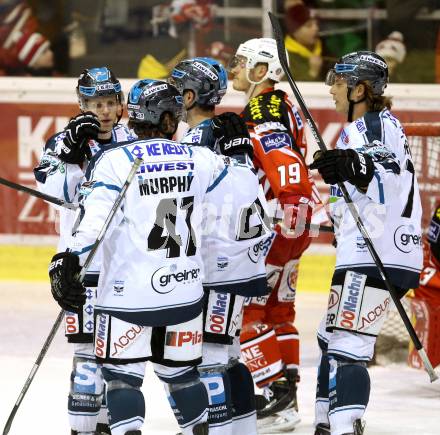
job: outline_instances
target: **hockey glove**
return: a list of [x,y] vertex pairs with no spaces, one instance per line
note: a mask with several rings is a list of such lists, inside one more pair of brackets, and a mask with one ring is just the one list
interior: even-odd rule
[[79,263],[79,257],[71,252],[62,252],[57,254],[53,257],[49,267],[49,274],[51,285],[52,296],[60,306],[62,308],[67,311],[78,312],[84,304],[86,300],[86,293],[82,283],[77,280],[77,276],[81,270]]
[[219,152],[224,155],[229,156],[244,154],[248,154],[252,159],[253,155],[253,148],[247,126],[240,116],[232,112],[226,112],[217,116],[212,119],[212,126],[213,134],[217,141]]
[[70,120],[65,130],[66,134],[61,148],[58,152],[59,158],[66,163],[78,164],[82,164],[86,158],[91,159],[91,153],[88,142],[91,139],[97,140],[100,127],[99,119],[91,112],[86,112],[78,115]]
[[314,155],[314,160],[309,169],[317,169],[322,177],[325,183],[330,184],[334,184],[341,182],[348,181],[360,189],[365,191],[374,175],[374,164],[372,159],[368,154],[359,153],[352,149],[343,150],[335,149],[336,150],[317,151]]

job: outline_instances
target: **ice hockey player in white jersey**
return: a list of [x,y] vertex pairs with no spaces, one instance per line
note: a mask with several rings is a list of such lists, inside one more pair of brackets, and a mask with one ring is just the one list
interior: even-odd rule
[[322,354],[319,369],[315,413],[315,435],[363,434],[363,424],[361,419],[368,403],[370,394],[370,381],[366,365],[373,355],[375,342],[386,316],[391,298],[361,235],[337,186],[337,181],[344,183],[371,237],[376,250],[384,265],[388,277],[400,296],[418,285],[422,261],[421,222],[421,204],[416,176],[407,140],[400,122],[390,112],[391,100],[383,95],[388,80],[388,69],[385,61],[374,52],[361,51],[344,55],[329,72],[326,81],[334,101],[336,112],[348,115],[349,124],[342,130],[335,149],[316,153],[310,169],[317,169],[331,190],[330,200],[337,244],[336,265],[332,280],[327,316],[320,325],[318,339]]
[[69,246],[69,251],[55,255],[51,264],[51,283],[63,300],[73,301],[79,310],[84,299],[83,291],[74,278],[101,228],[136,157],[144,159],[135,181],[128,189],[121,208],[103,243],[103,263],[100,275],[98,297],[95,307],[95,354],[103,364],[102,372],[107,386],[107,401],[112,435],[139,435],[145,416],[145,402],[141,391],[146,361],[152,360],[155,372],[164,384],[177,421],[184,435],[204,435],[208,433],[207,417],[208,397],[197,370],[202,354],[203,265],[200,247],[201,227],[197,222],[206,193],[216,187],[228,167],[224,159],[203,147],[192,148],[172,141],[182,110],[182,97],[175,87],[165,82],[146,80],[132,88],[127,106],[130,118],[129,125],[137,135],[146,139],[111,147],[98,153],[89,165],[82,190],[85,195],[82,218]]
[[264,243],[271,235],[264,195],[252,164],[252,146],[246,125],[237,114],[228,112],[215,117],[215,106],[219,104],[227,89],[227,73],[223,66],[213,58],[197,57],[182,61],[174,67],[170,79],[182,93],[185,109],[185,120],[190,127],[180,142],[195,147],[206,147],[220,154],[233,157],[224,178],[215,189],[209,192],[205,202],[207,214],[204,220],[204,235],[202,246],[205,274],[203,283],[205,291],[203,360],[199,368],[202,380],[205,384],[210,398],[209,417],[209,433],[213,435],[244,434],[252,435],[257,433],[254,390],[252,378],[246,366],[239,361],[240,354],[239,335],[241,329],[243,304],[246,297],[261,296],[268,294],[263,251]]
[[[112,71],[106,67],[87,69],[80,75],[76,90],[79,103],[80,113],[69,121],[65,129],[51,137],[45,145],[41,159],[34,172],[39,189],[43,192],[69,202],[77,202],[79,186],[84,176],[90,158],[101,149],[114,143],[135,139],[126,127],[118,123],[123,113],[124,98],[120,83]],[[65,304],[65,331],[68,341],[74,344],[74,354],[68,403],[69,420],[73,435],[96,433],[110,433],[107,424],[107,414],[103,392],[103,382],[101,373],[93,355],[93,307],[96,296],[96,288],[100,264],[98,254],[85,279],[85,285],[87,289],[87,302],[79,313],[74,313]],[[58,247],[59,252],[65,250],[66,244],[71,235],[75,212],[65,208],[57,207],[60,215],[60,237]]]

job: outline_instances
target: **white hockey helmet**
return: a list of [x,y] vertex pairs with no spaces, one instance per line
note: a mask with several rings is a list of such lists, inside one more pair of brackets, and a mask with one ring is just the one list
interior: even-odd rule
[[284,74],[278,55],[276,41],[272,38],[253,38],[241,44],[240,45],[237,50],[236,55],[245,57],[247,60],[246,64],[247,72],[247,77],[250,82],[255,83],[249,79],[249,70],[255,67],[259,63],[266,63],[268,66],[268,70],[266,75],[259,83],[267,79],[270,79],[279,82]]

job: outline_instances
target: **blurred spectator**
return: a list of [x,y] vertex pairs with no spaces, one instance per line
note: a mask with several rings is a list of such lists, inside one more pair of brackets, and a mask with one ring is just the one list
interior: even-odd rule
[[3,4],[0,28],[0,74],[5,75],[49,75],[53,73],[54,59],[49,40],[41,34],[36,31],[38,25],[33,15],[31,10],[25,2],[18,2],[16,1]]
[[377,53],[385,59],[388,65],[389,73],[391,79],[395,79],[396,71],[397,66],[403,62],[405,58],[406,54],[406,49],[403,36],[401,32],[395,31],[388,35],[386,39],[378,43],[375,49],[376,53]]
[[287,10],[285,16],[285,27],[286,31],[285,44],[289,57],[290,68],[295,79],[301,81],[307,81],[320,80],[323,61],[322,56],[322,45],[319,36],[319,28],[317,18],[312,14],[310,9],[302,3],[298,3]]

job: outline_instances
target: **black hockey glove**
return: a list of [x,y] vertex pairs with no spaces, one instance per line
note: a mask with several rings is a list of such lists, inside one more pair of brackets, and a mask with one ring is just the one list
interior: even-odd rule
[[309,169],[317,169],[322,177],[325,183],[330,184],[335,184],[338,182],[348,181],[360,189],[365,191],[374,175],[374,164],[372,159],[368,154],[359,153],[352,149],[343,150],[335,149],[336,150],[318,151],[314,154],[314,160]]
[[84,286],[76,278],[81,269],[78,256],[69,252],[62,252],[57,254],[53,257],[49,267],[49,274],[51,285],[51,289],[52,295],[61,308],[68,311],[78,312],[84,304],[86,300],[86,295]]
[[70,120],[65,129],[66,136],[63,140],[63,144],[58,154],[60,159],[67,163],[78,164],[82,164],[86,158],[91,159],[91,153],[88,142],[91,139],[97,140],[100,127],[99,121],[96,115],[91,112],[86,112],[78,115]]
[[212,123],[213,134],[217,141],[220,153],[227,156],[230,156],[242,154],[248,154],[252,159],[253,155],[253,147],[246,124],[240,116],[233,112],[225,112],[213,118]]

